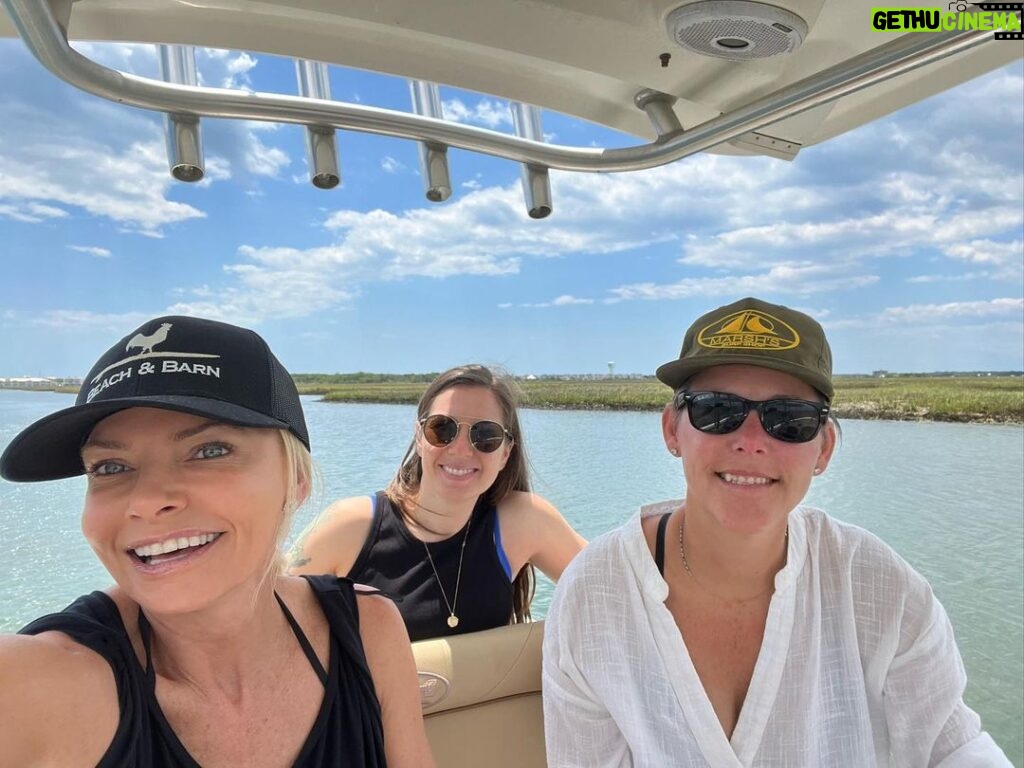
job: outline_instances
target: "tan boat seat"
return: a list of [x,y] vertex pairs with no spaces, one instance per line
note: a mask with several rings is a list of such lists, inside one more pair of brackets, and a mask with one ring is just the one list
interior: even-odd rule
[[419,677],[426,729],[438,768],[486,767],[491,768],[545,768],[542,701],[541,696],[541,656],[543,621],[509,626],[481,632],[415,642],[413,646]]

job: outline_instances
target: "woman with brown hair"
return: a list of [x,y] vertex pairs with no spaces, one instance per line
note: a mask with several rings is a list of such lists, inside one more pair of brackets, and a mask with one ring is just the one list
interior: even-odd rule
[[465,365],[443,372],[430,384],[419,402],[412,440],[390,486],[374,495],[343,499],[329,506],[306,530],[290,554],[291,573],[336,573],[374,586],[396,599],[412,640],[470,632],[527,620],[533,592],[534,565],[554,581],[585,543],[548,501],[529,491],[528,468],[513,388],[507,380],[481,365]]

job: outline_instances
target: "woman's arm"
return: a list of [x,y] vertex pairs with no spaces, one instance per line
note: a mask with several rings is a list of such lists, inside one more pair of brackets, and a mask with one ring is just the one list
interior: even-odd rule
[[571,591],[563,590],[561,584],[545,622],[542,678],[546,749],[548,768],[590,768],[598,765],[608,768],[629,768],[632,764],[632,755],[623,735],[605,707],[587,684],[573,657],[573,649],[578,646],[579,620]]
[[358,598],[360,633],[368,663],[381,707],[387,764],[392,768],[434,768],[435,764],[431,754],[423,722],[417,673],[409,639],[402,618],[391,600],[378,595],[360,594]]
[[352,497],[335,502],[322,511],[305,529],[288,554],[287,571],[293,575],[310,574],[332,574],[343,577],[348,575],[358,556],[371,528],[373,516],[373,500],[368,497]]
[[901,623],[898,651],[888,670],[884,685],[885,714],[889,732],[891,757],[895,765],[916,765],[940,768],[1011,768],[1011,764],[1001,749],[981,727],[980,718],[963,700],[966,676],[950,622],[943,608],[926,584],[921,593],[907,599]]
[[4,635],[0,639],[0,766],[58,765],[63,766],[96,766],[111,743],[119,721],[119,707],[114,677],[108,663],[97,654],[60,633],[50,632],[35,636]]
[[553,581],[557,581],[568,564],[586,544],[585,540],[575,531],[552,504],[539,495],[525,492],[515,492],[499,506],[499,514],[502,542],[513,573],[517,573],[528,562],[532,563]]

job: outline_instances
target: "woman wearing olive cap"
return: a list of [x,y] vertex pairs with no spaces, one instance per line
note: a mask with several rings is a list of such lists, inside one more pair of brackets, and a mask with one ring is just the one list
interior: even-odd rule
[[34,621],[18,635],[0,637],[0,765],[166,768],[184,766],[402,766],[433,767],[423,726],[414,662],[401,618],[389,599],[358,591],[350,581],[327,576],[303,578],[281,576],[279,547],[295,510],[308,496],[312,472],[309,439],[299,398],[291,378],[258,335],[243,328],[195,318],[165,317],[147,323],[109,349],[89,373],[74,406],[39,420],[16,437],[0,457],[0,475],[11,481],[34,481],[88,475],[81,529],[116,585],[80,598],[63,611]]
[[679,358],[658,368],[657,377],[675,391],[662,416],[663,439],[670,453],[681,459],[687,487],[684,500],[648,506],[622,527],[594,540],[569,566],[558,585],[546,622],[543,669],[548,766],[664,766],[858,768],[869,766],[1010,766],[1008,760],[964,702],[965,674],[948,618],[925,580],[875,536],[800,504],[813,477],[826,471],[836,443],[836,430],[828,411],[833,392],[830,348],[819,324],[801,312],[748,297],[702,316],[686,332]]

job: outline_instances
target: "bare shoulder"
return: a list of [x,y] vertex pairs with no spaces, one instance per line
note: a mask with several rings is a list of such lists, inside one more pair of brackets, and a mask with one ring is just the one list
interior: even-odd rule
[[509,494],[498,506],[498,514],[503,538],[524,536],[530,539],[556,534],[563,535],[569,532],[575,533],[558,509],[547,499],[535,493],[516,491]]
[[353,586],[356,593],[360,624],[360,631],[365,644],[369,638],[378,643],[410,643],[408,635],[400,613],[392,600],[382,595],[373,588],[357,584]]
[[119,707],[115,680],[109,664],[99,655],[60,632],[47,632],[36,636],[0,635],[0,720],[5,724],[0,730],[0,762],[4,765],[56,764],[63,765],[96,765],[111,742],[119,720]]
[[393,602],[386,597],[361,591],[357,585],[356,591],[360,622],[360,633],[367,661],[381,708],[387,764],[396,768],[435,768],[423,723],[416,667],[409,638],[402,618]]
[[518,518],[524,517],[529,521],[534,522],[548,520],[562,521],[562,515],[550,501],[536,493],[521,491],[512,491],[499,505],[499,513],[503,518],[514,516]]
[[356,591],[359,619],[359,631],[368,665],[382,704],[390,697],[389,690],[405,674],[412,674],[414,665],[412,661],[411,644],[403,619],[392,600],[379,594],[364,591],[357,584]]
[[575,530],[551,502],[537,494],[526,492],[513,492],[499,504],[498,513],[502,542],[512,572],[517,573],[528,562],[532,563],[551,579],[556,580],[574,556],[585,546],[586,542]]
[[354,563],[370,531],[373,519],[373,498],[366,496],[345,498],[332,503],[317,516],[302,533],[288,555],[288,571],[294,574],[308,574],[331,573],[341,576],[346,576]]

